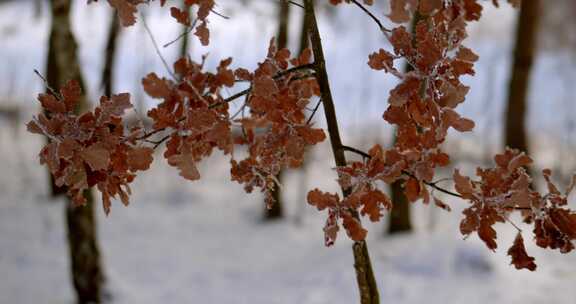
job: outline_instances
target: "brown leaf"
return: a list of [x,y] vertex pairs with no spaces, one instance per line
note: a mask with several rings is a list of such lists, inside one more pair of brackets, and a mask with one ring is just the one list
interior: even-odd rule
[[299,134],[303,138],[306,143],[310,145],[314,145],[325,140],[326,136],[323,130],[319,129],[311,128],[307,126],[305,127],[297,128],[297,130]]
[[110,153],[103,145],[99,143],[95,143],[80,152],[80,155],[84,161],[88,164],[93,171],[103,170],[107,168],[109,164],[110,160]]
[[497,248],[497,244],[495,241],[497,237],[496,231],[492,228],[491,223],[490,221],[484,219],[480,221],[480,225],[477,232],[481,240],[486,244],[489,249],[493,251]]
[[373,222],[379,221],[382,216],[381,210],[384,208],[389,209],[391,208],[392,204],[388,196],[376,188],[375,190],[367,191],[361,198],[363,206],[361,210],[361,215],[369,215],[370,220]]
[[464,46],[460,46],[460,47],[455,57],[463,61],[472,62],[476,62],[479,58],[472,50]]
[[27,123],[27,131],[34,134],[38,134],[45,135],[40,126],[33,120],[32,120]]
[[442,9],[444,0],[425,0],[423,1],[419,1],[419,12],[423,15],[427,16],[434,12],[436,10]]
[[446,204],[438,198],[434,197],[434,202],[436,206],[441,208],[449,212],[451,211],[451,210],[450,206]]
[[115,116],[119,117],[124,115],[124,112],[128,109],[132,108],[132,105],[130,101],[130,94],[128,93],[119,93],[121,94],[113,95],[111,98],[109,102],[106,106],[107,111],[112,115]]
[[66,111],[73,111],[79,102],[82,95],[82,91],[79,82],[75,80],[69,80],[60,90],[61,96],[62,94],[63,101],[66,106]]
[[381,48],[380,50],[369,55],[369,59],[368,64],[372,69],[377,70],[385,70],[386,72],[397,71],[393,66],[393,62],[394,58],[392,54]]
[[509,172],[513,172],[517,169],[531,164],[532,163],[532,159],[524,153],[522,152],[517,155],[509,162],[508,167]]
[[390,5],[391,9],[390,14],[387,15],[390,20],[395,23],[402,23],[409,22],[411,18],[410,10],[409,1],[405,0],[391,0]]
[[42,108],[49,112],[54,113],[62,113],[66,112],[66,107],[64,103],[56,99],[53,95],[49,94],[39,94],[38,96],[38,100],[39,100],[42,106]]
[[150,97],[155,98],[168,98],[171,93],[171,89],[169,84],[166,79],[161,79],[154,73],[149,73],[146,77],[142,79],[142,83],[144,90]]
[[125,0],[108,0],[109,4],[116,9],[122,25],[126,27],[135,24],[136,20],[135,14],[137,13],[136,5],[133,4]]
[[537,265],[533,262],[535,261],[534,257],[529,256],[526,251],[523,238],[520,232],[518,232],[513,244],[508,251],[508,255],[512,257],[511,265],[512,263],[516,269],[528,269],[531,271],[536,271]]
[[408,100],[408,98],[418,92],[421,82],[418,78],[414,77],[406,77],[403,82],[397,85],[394,89],[390,91],[390,95],[389,100],[390,105],[398,107],[403,106]]
[[572,240],[576,240],[576,213],[571,212],[570,210],[559,208],[554,208],[549,211],[550,218],[554,224],[557,228],[559,230],[567,236]]
[[458,169],[457,168],[454,172],[453,177],[455,185],[455,188],[458,193],[462,195],[462,197],[466,199],[470,199],[474,197],[473,195],[475,192],[469,177],[465,177],[461,175]]
[[466,118],[460,118],[458,119],[452,123],[452,127],[457,130],[461,132],[471,131],[474,127],[475,125],[474,121],[471,120]]
[[206,21],[204,21],[198,26],[197,26],[195,31],[194,34],[195,35],[199,38],[202,45],[207,46],[209,43],[210,33],[207,27],[207,25]]
[[410,202],[414,202],[420,198],[420,182],[414,178],[410,178],[405,182],[404,186],[406,197]]
[[310,191],[307,196],[307,200],[310,205],[317,206],[318,210],[322,210],[326,208],[333,208],[337,206],[340,200],[338,195],[320,191],[319,189],[315,189]]
[[188,10],[180,10],[179,8],[175,7],[171,7],[170,10],[171,16],[177,20],[177,22],[185,26],[190,26],[190,18]]
[[253,87],[252,91],[254,95],[265,97],[270,97],[274,94],[278,93],[278,87],[276,83],[272,77],[265,75],[264,76],[256,78],[253,83]]
[[464,0],[465,20],[470,21],[479,20],[482,10],[482,6],[476,2],[478,1],[476,0]]
[[142,170],[148,170],[153,160],[153,156],[154,149],[147,147],[137,147],[139,148],[130,149],[127,153],[127,161],[128,165],[132,171]]
[[467,236],[478,229],[479,223],[479,218],[473,207],[469,207],[464,210],[463,213],[466,216],[462,220],[460,224],[460,231],[463,235]]
[[189,180],[194,181],[200,179],[200,174],[193,159],[191,154],[189,153],[178,154],[168,157],[168,163],[172,166],[174,166],[178,168],[180,172],[179,174],[183,177]]
[[348,235],[352,240],[357,241],[361,241],[365,239],[367,234],[367,230],[363,228],[360,222],[356,218],[352,217],[349,213],[346,212],[342,214],[343,224],[344,227]]

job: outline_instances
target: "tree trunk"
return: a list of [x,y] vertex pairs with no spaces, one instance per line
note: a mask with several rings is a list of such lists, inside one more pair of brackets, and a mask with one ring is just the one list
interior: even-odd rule
[[101,85],[104,90],[104,95],[110,97],[113,92],[112,88],[114,81],[114,76],[113,71],[115,64],[115,60],[117,45],[117,41],[120,29],[119,22],[118,14],[114,11],[112,11],[112,15],[109,30],[105,54],[104,67],[102,76]]
[[393,203],[393,207],[390,212],[387,230],[387,234],[406,233],[412,231],[412,227],[410,213],[410,204],[404,194],[404,191],[402,186],[402,182],[396,181],[390,185],[391,192],[391,196]]
[[[334,103],[332,97],[326,67],[321,39],[315,15],[313,0],[305,0],[305,10],[308,21],[310,38],[314,57],[314,61],[316,76],[320,89],[324,112],[327,122],[327,126],[332,150],[336,166],[346,166],[346,160],[342,146]],[[361,304],[379,304],[379,294],[370,259],[366,241],[354,242],[353,249],[354,263]],[[344,197],[350,194],[350,190],[342,189]],[[354,216],[359,219],[358,213]]]
[[537,31],[539,18],[539,0],[522,1],[516,33],[516,38],[511,78],[509,83],[508,100],[506,113],[505,130],[505,145],[511,148],[518,149],[522,151],[528,152],[528,145],[526,133],[526,127],[527,99],[529,88],[530,74],[536,50]]
[[[299,48],[299,54],[301,54],[303,50],[309,47],[309,33],[308,35],[309,30],[308,17],[307,19],[306,14],[303,15],[300,37]],[[314,0],[313,1],[312,0],[314,6]]]
[[[393,205],[393,207],[390,213],[387,230],[388,234],[404,233],[411,232],[412,230],[410,202],[406,198],[401,181],[396,181],[390,185],[391,194]],[[411,31],[413,38],[413,43],[415,43],[415,29],[416,25],[421,18],[417,12],[415,12],[411,24]],[[413,68],[410,64],[406,63],[404,67],[404,71],[409,72],[413,70]]]
[[67,227],[68,231],[67,235],[69,247],[69,253],[71,261],[71,269],[72,279],[77,298],[76,303],[80,304],[95,303],[101,303],[102,287],[104,280],[103,274],[100,263],[99,249],[96,241],[97,237],[96,221],[94,211],[94,198],[91,192],[87,191],[85,195],[87,202],[85,206],[75,207],[70,203],[66,205],[66,211]]
[[[46,77],[47,83],[50,88],[58,89],[61,83],[59,70],[57,66],[56,50],[55,41],[54,29],[52,29],[50,34],[48,50],[47,58],[46,63]],[[55,184],[55,180],[49,170],[47,170],[50,186],[50,194],[53,198],[57,197],[66,193],[65,187],[61,187]],[[47,143],[49,140],[47,137],[46,139]],[[49,92],[48,88],[46,92]]]
[[[189,52],[190,45],[189,40],[189,28],[185,26],[184,26],[182,35],[183,35],[181,38],[182,42],[180,46],[180,58],[183,58],[187,56]],[[191,16],[192,14],[192,8],[191,6],[187,8],[188,7],[184,4],[182,10],[184,10],[188,9],[190,14]]]
[[[286,1],[281,1],[278,3],[279,7],[279,15],[278,19],[279,21],[277,37],[277,45],[279,49],[287,47],[288,39],[288,29],[290,14],[290,4]],[[274,201],[272,205],[266,206],[265,213],[265,219],[270,220],[279,219],[283,217],[283,205],[281,192],[281,188],[276,184],[274,184],[274,188],[272,191],[272,196]],[[281,182],[283,173],[281,171],[276,177],[279,182]]]
[[[86,206],[73,208],[69,200],[66,209],[67,230],[69,244],[70,264],[73,284],[77,295],[77,303],[81,304],[88,303],[101,303],[102,284],[104,279],[100,263],[100,257],[96,239],[96,224],[94,214],[94,201],[92,193],[88,191],[85,194],[87,201]],[[71,7],[71,0],[51,0],[52,22],[49,44],[48,67],[47,75],[49,85],[54,88],[60,88],[67,80],[76,79],[84,90],[84,84],[77,55],[77,45],[71,30],[69,18]],[[81,100],[77,110],[82,111],[88,107],[85,95]]]

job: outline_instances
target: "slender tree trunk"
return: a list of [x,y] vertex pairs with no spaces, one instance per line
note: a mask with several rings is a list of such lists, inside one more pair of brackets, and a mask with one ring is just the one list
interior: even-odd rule
[[[46,79],[49,87],[57,89],[60,85],[62,83],[58,66],[56,55],[55,35],[54,25],[50,35],[49,41],[47,58],[46,63]],[[61,187],[55,184],[55,180],[49,170],[47,170],[50,186],[50,194],[53,198],[62,195],[66,193],[65,187]],[[50,141],[47,137],[45,141]]]
[[[308,19],[305,13],[303,16],[300,36],[299,49],[299,54],[301,54],[303,50],[309,47],[309,33],[308,35],[309,29]],[[313,6],[314,4],[314,0],[312,2]]]
[[410,204],[405,195],[403,189],[402,182],[396,181],[390,185],[391,191],[391,196],[393,203],[393,207],[390,213],[389,218],[387,230],[388,234],[406,233],[412,231],[412,227],[410,215],[411,215],[410,208]]
[[[312,0],[305,0],[305,10],[308,21],[310,38],[314,57],[314,61],[317,78],[321,93],[323,104],[332,151],[335,159],[336,166],[346,166],[346,160],[340,136],[337,118],[326,69],[322,44],[314,9],[314,5]],[[379,303],[379,294],[370,259],[366,241],[354,242],[353,249],[354,263],[359,291],[361,304],[375,304]],[[342,189],[343,194],[346,198],[350,193],[350,190]],[[359,219],[358,214],[354,215]]]
[[[185,26],[184,26],[182,35],[183,34],[182,39],[181,37],[182,42],[180,46],[180,58],[183,58],[187,56],[190,50],[189,36],[188,34],[189,28]],[[187,8],[184,4],[182,10],[188,9],[190,14],[192,13],[192,7]]]
[[[289,32],[288,25],[289,27],[290,9],[290,4],[286,1],[281,1],[278,3],[279,7],[279,14],[278,21],[279,19],[277,38],[277,44],[279,49],[287,47]],[[265,219],[270,220],[279,219],[283,217],[283,204],[282,200],[281,189],[279,185],[275,184],[273,189],[272,194],[274,201],[271,206],[266,206],[265,213]],[[280,183],[283,178],[283,172],[280,172],[276,177]]]
[[103,72],[102,76],[101,85],[104,90],[104,95],[109,96],[113,93],[113,89],[114,77],[113,70],[115,65],[115,61],[118,37],[120,30],[118,14],[114,10],[112,13],[109,29],[108,37],[106,46]]
[[[396,181],[390,185],[391,195],[393,203],[393,207],[390,213],[387,230],[388,234],[406,233],[412,231],[411,214],[410,203],[405,196],[403,187],[401,181]],[[416,25],[421,18],[417,12],[416,12],[413,17],[411,24],[411,30],[413,38],[413,43],[415,43],[415,29]],[[409,72],[413,70],[413,68],[410,64],[406,63],[404,67],[404,71]],[[394,141],[397,140],[395,136]]]
[[94,208],[94,198],[91,192],[87,191],[85,194],[87,201],[87,205],[80,207],[74,207],[69,203],[66,208],[66,214],[68,234],[69,253],[71,261],[71,271],[73,283],[76,293],[77,298],[76,303],[80,304],[95,303],[101,303],[104,279],[97,240],[97,235],[96,222]]
[[528,152],[528,145],[526,132],[527,99],[529,88],[530,74],[536,51],[536,43],[539,18],[539,12],[540,0],[530,0],[522,2],[516,33],[516,38],[511,78],[509,83],[508,100],[506,113],[505,130],[505,144],[506,146]]
[[288,46],[289,30],[290,6],[289,2],[285,1],[281,1],[278,3],[279,7],[279,11],[278,22],[279,20],[277,35],[277,43],[279,48],[285,48]]
[[[66,207],[67,232],[69,244],[70,266],[73,284],[77,295],[77,303],[81,304],[88,303],[100,303],[103,279],[103,275],[97,243],[97,233],[94,212],[94,201],[92,193],[88,191],[84,194],[88,202],[85,206],[73,208],[69,201]],[[51,0],[52,22],[49,44],[48,69],[47,74],[49,85],[57,89],[64,84],[66,80],[76,79],[84,89],[84,84],[77,55],[77,45],[73,36],[69,19],[71,8],[71,0]],[[81,100],[78,110],[86,109],[88,105],[85,96]]]

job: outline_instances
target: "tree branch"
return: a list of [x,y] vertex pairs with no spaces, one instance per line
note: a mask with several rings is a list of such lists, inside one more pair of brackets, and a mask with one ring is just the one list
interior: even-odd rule
[[386,34],[391,32],[391,30],[384,27],[381,21],[363,5],[356,0],[350,0],[357,6],[371,18],[378,26],[382,32]]
[[[252,88],[253,87],[250,87],[233,95],[227,98],[226,97],[223,101],[210,105],[209,108],[211,109],[222,105],[233,101],[236,99],[241,97],[251,92]],[[272,78],[275,79],[275,80],[291,73],[307,69],[314,69],[315,65],[313,64],[306,64],[304,65],[296,66],[278,73]]]
[[[346,166],[346,160],[344,152],[341,148],[342,144],[340,136],[338,122],[327,73],[323,48],[316,18],[313,0],[305,0],[305,16],[308,26],[313,55],[317,81],[320,88],[321,96],[333,155],[337,166]],[[356,241],[353,246],[354,263],[361,304],[379,304],[379,294],[377,285],[371,263],[366,241]],[[341,189],[345,197],[350,194],[350,189]],[[361,221],[357,212],[352,213],[356,220]]]

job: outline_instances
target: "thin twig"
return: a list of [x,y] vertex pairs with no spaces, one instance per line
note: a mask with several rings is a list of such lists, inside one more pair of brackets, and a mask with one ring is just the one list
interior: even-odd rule
[[[208,107],[211,109],[217,107],[230,102],[249,93],[252,89],[252,87],[250,87],[233,95],[227,98],[226,98],[220,102],[213,104]],[[304,65],[297,66],[277,73],[273,78],[275,80],[288,74],[298,71],[306,69],[312,69],[315,67],[314,64],[306,64]]]
[[356,0],[350,0],[363,11],[372,19],[376,22],[382,32],[386,33],[390,33],[392,31],[391,30],[384,27],[381,21],[372,13],[363,5]]
[[[434,188],[434,189],[449,195],[460,198],[464,198],[461,195],[443,188],[435,184],[437,183],[423,181],[422,182],[430,187]],[[341,149],[355,153],[360,155],[364,157],[364,158],[371,159],[371,156],[365,152],[362,151],[358,149],[348,146],[343,145],[342,144]],[[415,175],[410,172],[406,170],[402,170],[402,173],[413,178],[418,179]]]
[[218,12],[213,9],[212,8],[211,13],[212,13],[218,16],[223,18],[224,19],[230,19],[230,17]]
[[170,134],[163,137],[163,138],[156,142],[154,146],[153,147],[154,150],[164,142],[170,138],[171,136]]
[[305,9],[305,7],[303,5],[298,3],[294,1],[288,0],[277,0],[280,2],[284,2],[294,5],[303,9]]
[[307,126],[311,121],[319,108],[320,104],[322,103],[322,99],[319,99],[319,100],[316,105],[306,123]]
[[61,98],[60,94],[54,89],[49,85],[47,80],[38,70],[34,69],[34,73],[43,81],[45,86],[50,92],[55,97],[60,100]]
[[141,18],[145,29],[149,36],[157,54],[160,58],[164,66],[167,71],[172,77],[172,78],[176,80],[176,76],[174,74],[171,70],[167,62],[161,53],[157,43],[150,29],[147,24],[146,19],[145,21],[145,16],[141,13]]
[[198,19],[195,19],[191,25],[177,37],[171,41],[163,45],[163,48],[165,48],[173,44],[178,41],[184,37],[187,37],[190,32],[194,29]]
[[371,156],[367,153],[353,147],[343,145],[339,147],[342,149],[342,150],[352,152],[357,154],[367,159],[371,159]]

